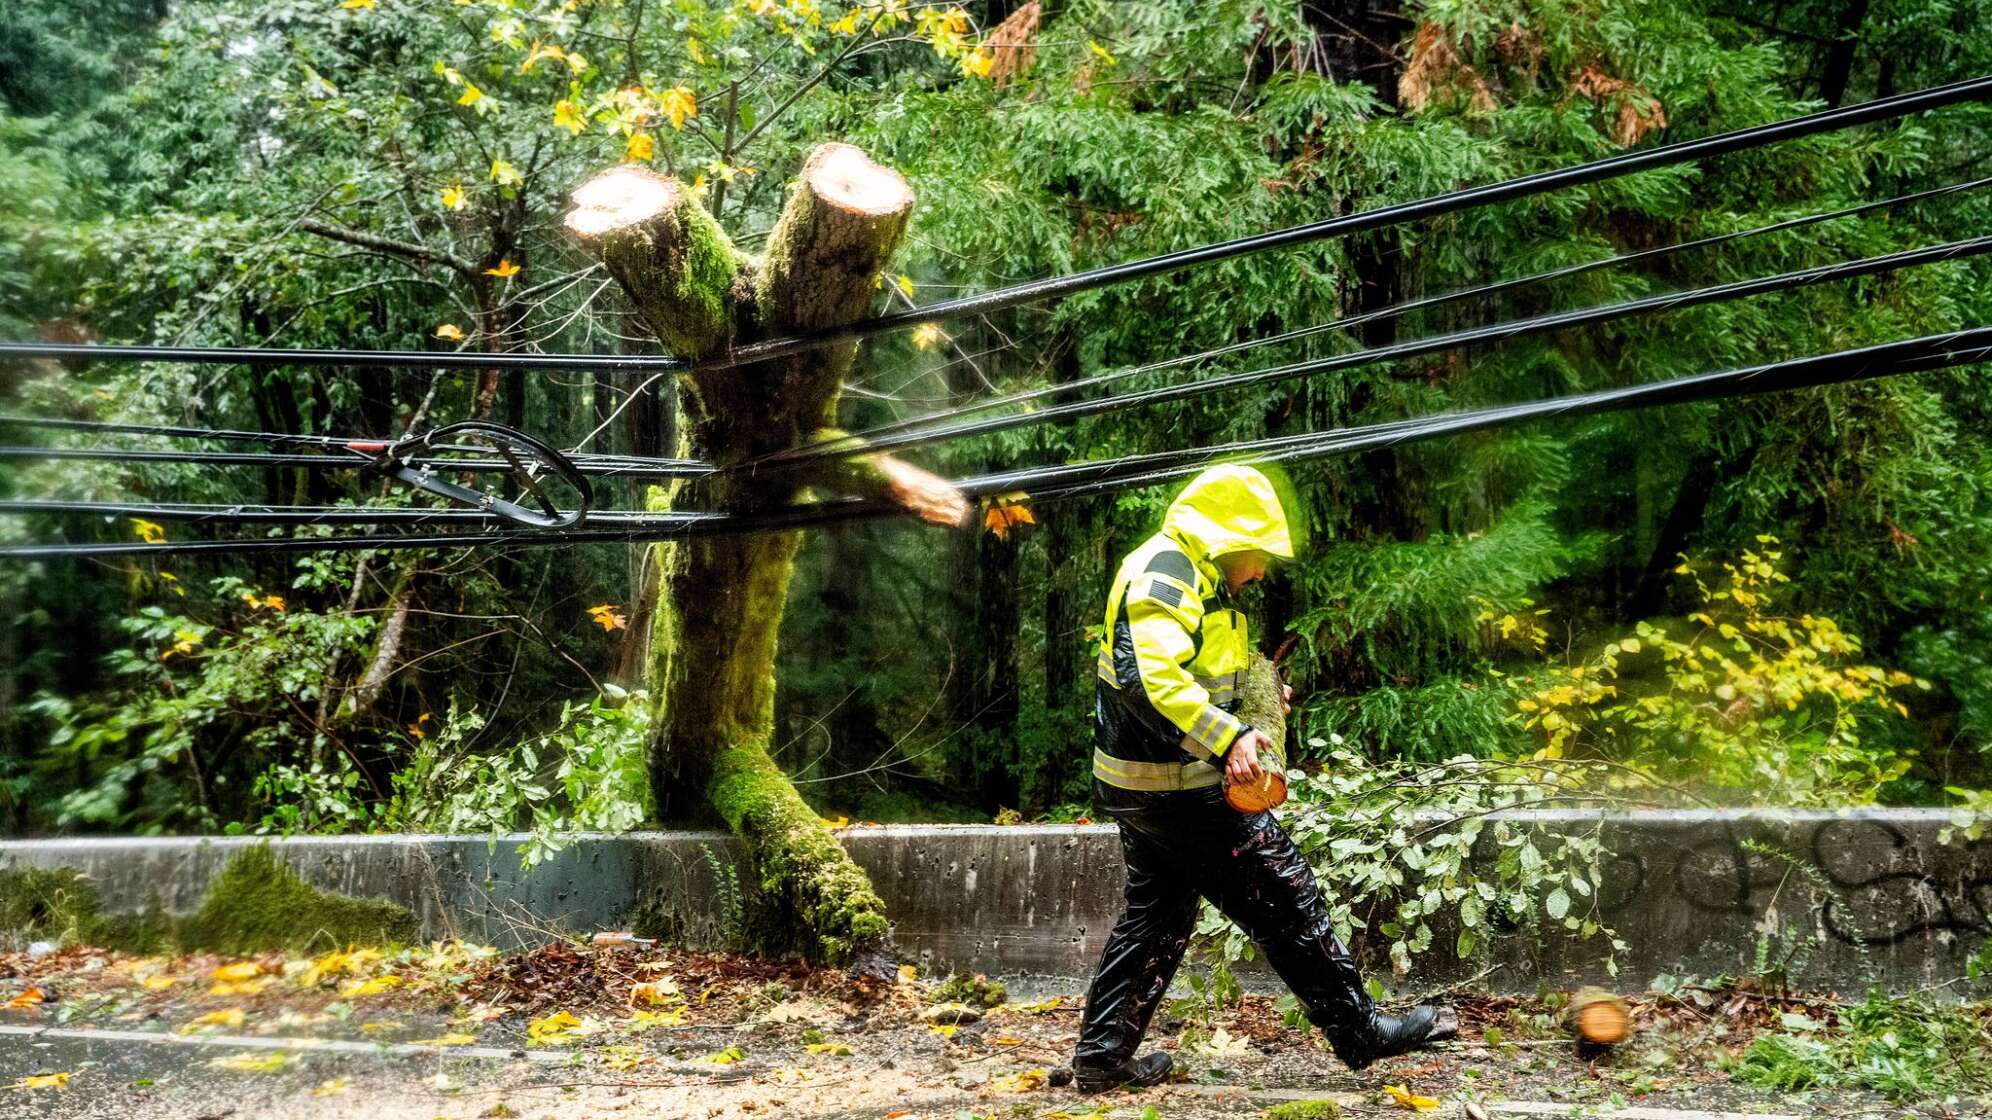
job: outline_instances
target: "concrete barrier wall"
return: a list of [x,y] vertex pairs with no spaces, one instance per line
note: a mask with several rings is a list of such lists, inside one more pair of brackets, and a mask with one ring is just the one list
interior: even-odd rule
[[[1754,972],[1760,952],[1786,964],[1795,984],[1854,991],[1871,984],[1906,990],[1954,981],[1992,933],[1992,841],[1937,843],[1947,815],[1937,810],[1847,812],[1516,813],[1506,817],[1555,829],[1600,830],[1614,857],[1599,901],[1603,915],[1632,947],[1618,961],[1621,982],[1645,983],[1658,972],[1703,976]],[[344,894],[393,898],[414,910],[429,937],[459,936],[510,948],[565,934],[644,925],[697,947],[718,947],[737,932],[741,917],[736,884],[747,877],[739,844],[721,833],[590,834],[528,873],[513,851],[519,838],[409,835],[278,839],[272,848],[309,882]],[[843,839],[888,902],[901,954],[931,969],[1062,977],[1087,976],[1118,912],[1121,871],[1117,838],[1111,826],[900,826],[853,828]],[[209,880],[252,838],[117,838],[0,841],[0,866],[74,867],[93,878],[110,912],[158,905],[177,914],[196,908]],[[1410,979],[1419,986],[1465,979],[1493,966],[1481,984],[1510,991],[1604,981],[1605,944],[1556,929],[1495,936],[1472,963],[1431,954]],[[1376,946],[1360,945],[1374,968]]]

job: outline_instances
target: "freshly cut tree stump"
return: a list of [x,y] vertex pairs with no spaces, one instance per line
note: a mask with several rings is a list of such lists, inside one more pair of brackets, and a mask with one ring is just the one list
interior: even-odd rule
[[1580,1056],[1593,1057],[1624,1040],[1630,1033],[1630,1012],[1623,1000],[1609,992],[1595,988],[1583,988],[1574,993],[1566,1013],[1570,1028],[1577,1037]]
[[[881,274],[904,234],[915,198],[904,178],[847,144],[824,144],[805,160],[761,259],[738,251],[696,191],[642,166],[621,166],[598,174],[575,191],[565,227],[613,276],[645,324],[688,369],[680,374],[681,446],[654,450],[725,465],[846,435],[833,429],[838,393],[858,347],[855,340],[721,370],[696,362],[757,339],[840,328],[868,316]],[[815,959],[891,972],[889,927],[881,899],[770,756],[778,637],[799,531],[665,541],[655,546],[647,679],[656,709],[650,755],[651,784],[659,817],[674,823],[722,822],[746,840],[758,874],[764,948],[798,950]],[[814,489],[893,502],[931,524],[964,524],[969,504],[952,484],[911,464],[878,454],[838,459],[811,469],[724,473],[699,480],[699,508],[744,511],[784,507]],[[652,509],[670,509],[682,486],[676,483],[652,491]]]

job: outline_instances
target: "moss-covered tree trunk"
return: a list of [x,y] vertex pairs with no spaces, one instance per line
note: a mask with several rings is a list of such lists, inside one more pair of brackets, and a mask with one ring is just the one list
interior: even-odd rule
[[[773,761],[769,751],[773,728],[776,646],[799,535],[798,531],[694,539],[658,545],[652,562],[659,581],[647,678],[658,708],[650,767],[656,805],[665,821],[721,820],[748,842],[765,896],[786,910],[800,949],[818,959],[873,967],[889,963],[889,928],[880,898]],[[914,196],[902,178],[848,145],[825,144],[807,159],[761,259],[740,253],[690,189],[644,168],[625,165],[600,174],[576,191],[567,229],[608,268],[652,331],[675,356],[693,362],[755,339],[842,326],[868,314],[879,275],[904,233]],[[680,378],[682,452],[723,465],[827,437],[854,342],[729,369],[694,369]],[[961,524],[968,511],[959,493],[936,477],[882,455],[851,460],[811,477],[788,472],[712,476],[697,483],[697,509],[756,510],[792,503],[805,485],[895,500],[933,524]],[[668,507],[678,494],[661,489],[652,505]]]

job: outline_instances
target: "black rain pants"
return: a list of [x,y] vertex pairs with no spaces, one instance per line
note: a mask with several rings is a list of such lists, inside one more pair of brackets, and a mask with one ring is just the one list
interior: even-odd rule
[[1133,1056],[1181,961],[1198,913],[1199,897],[1207,898],[1255,942],[1339,1055],[1364,1048],[1375,1034],[1375,1007],[1346,948],[1333,933],[1328,907],[1307,862],[1270,812],[1242,814],[1228,806],[1217,789],[1130,796],[1116,789],[1108,796],[1125,807],[1103,808],[1118,826],[1126,865],[1125,911],[1108,938],[1086,1001],[1074,1065],[1109,1068]]

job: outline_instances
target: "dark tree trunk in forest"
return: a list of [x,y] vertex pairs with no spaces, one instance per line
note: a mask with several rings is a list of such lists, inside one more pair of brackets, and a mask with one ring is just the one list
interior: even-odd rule
[[[668,821],[720,818],[748,843],[765,901],[785,909],[807,955],[829,961],[889,965],[889,927],[881,899],[772,759],[775,649],[800,533],[791,531],[688,539],[656,545],[653,562],[658,585],[647,676],[657,706],[650,778],[659,814]],[[741,254],[696,197],[677,181],[631,165],[603,172],[577,190],[566,228],[606,266],[648,326],[679,359],[695,361],[743,341],[847,325],[869,312],[877,278],[903,236],[914,198],[902,178],[848,145],[825,144],[805,161],[762,259]],[[694,368],[680,377],[684,452],[723,466],[825,438],[856,343],[846,342],[731,369]],[[713,475],[700,490],[701,508],[764,509],[790,503],[806,485],[894,500],[934,522],[959,524],[967,510],[957,490],[926,473],[880,455],[838,460],[824,471]],[[676,488],[659,488],[652,505],[669,506]]]
[[1858,33],[1866,19],[1870,0],[1846,0],[1825,60],[1821,86],[1821,98],[1829,108],[1837,108],[1842,104],[1848,87],[1853,63],[1859,44]]

